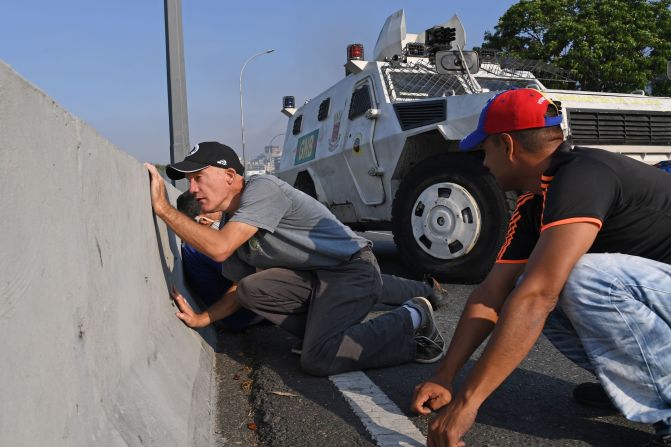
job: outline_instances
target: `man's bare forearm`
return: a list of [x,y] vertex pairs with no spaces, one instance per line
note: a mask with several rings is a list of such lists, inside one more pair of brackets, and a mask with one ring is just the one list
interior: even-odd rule
[[479,407],[482,403],[512,372],[525,358],[540,335],[548,315],[554,306],[554,300],[535,295],[519,293],[515,291],[507,301],[489,342],[482,355],[475,365],[459,392],[458,397],[469,401],[474,405]]
[[540,335],[548,315],[555,307],[560,293],[571,271],[578,260],[592,244],[599,229],[596,225],[589,223],[574,223],[550,228],[542,233],[529,259],[524,278],[511,294],[502,310],[500,318],[492,334],[491,340],[461,389],[458,398],[468,400],[478,407],[524,359]]
[[472,303],[469,301],[464,310],[453,336],[448,350],[435,375],[440,377],[445,382],[452,383],[458,372],[468,360],[476,349],[477,349],[492,331],[497,321],[497,317],[491,308],[487,308],[479,303]]
[[482,284],[473,291],[468,300],[454,334],[448,350],[436,373],[443,381],[451,383],[458,372],[492,331],[498,320],[500,311],[508,295],[513,288],[516,280],[525,266],[521,264],[513,265],[500,265],[496,264]]
[[209,324],[228,317],[241,308],[241,307],[237,299],[237,285],[233,285],[224,295],[224,296],[217,301],[205,311],[209,318]]
[[220,255],[222,252],[227,251],[224,242],[215,229],[199,224],[172,206],[168,205],[163,207],[160,212],[157,210],[156,214],[184,241],[191,245],[199,252],[213,259]]

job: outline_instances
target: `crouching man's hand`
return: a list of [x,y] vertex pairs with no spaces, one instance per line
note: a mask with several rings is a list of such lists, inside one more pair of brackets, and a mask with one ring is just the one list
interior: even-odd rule
[[474,423],[478,412],[478,408],[464,401],[458,396],[447,405],[441,409],[436,417],[430,422],[427,440],[427,447],[463,447],[466,445],[462,438],[470,429]]
[[188,326],[192,328],[200,328],[208,326],[211,322],[209,314],[206,312],[200,313],[196,313],[181,294],[177,290],[174,285],[172,286],[171,293],[171,297],[175,302],[180,311],[176,313],[176,316]]
[[429,423],[429,432],[427,440],[427,447],[461,447],[466,446],[461,437],[468,432],[475,420],[477,409],[454,397],[451,382],[446,381],[439,376],[435,376],[416,386],[414,392],[411,404],[411,410],[419,414],[425,415],[438,410],[437,416]]
[[155,166],[146,162],[144,165],[150,174],[150,189],[152,206],[156,214],[160,217],[163,215],[164,210],[171,206],[170,205],[166,195],[165,185],[162,177]]
[[449,403],[452,399],[452,385],[442,380],[438,377],[433,377],[425,382],[421,383],[415,387],[411,403],[411,410],[416,413],[425,415],[438,410]]

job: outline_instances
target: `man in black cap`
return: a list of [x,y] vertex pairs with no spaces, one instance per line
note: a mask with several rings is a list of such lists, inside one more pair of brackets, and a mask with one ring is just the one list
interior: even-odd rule
[[[415,297],[391,312],[362,323],[382,292],[382,278],[369,242],[338,221],[324,205],[272,175],[258,175],[245,180],[243,167],[234,151],[229,147],[212,141],[196,145],[184,161],[168,166],[167,175],[173,179],[188,178],[189,190],[200,204],[203,212],[223,211],[226,216],[225,223],[219,231],[199,225],[172,207],[166,198],[163,181],[154,166],[146,164],[151,176],[151,193],[153,210],[177,235],[202,253],[223,264],[223,274],[238,283],[237,296],[240,304],[303,339],[301,366],[306,372],[316,375],[328,375],[353,370],[394,365],[410,361],[429,363],[437,361],[442,356],[445,343],[434,322],[432,304],[424,297]],[[172,294],[180,310],[178,317],[191,327],[207,326],[212,320],[210,313],[195,314],[180,294],[174,290]],[[407,284],[407,280],[399,283],[399,288]],[[216,318],[226,317],[223,311]]]

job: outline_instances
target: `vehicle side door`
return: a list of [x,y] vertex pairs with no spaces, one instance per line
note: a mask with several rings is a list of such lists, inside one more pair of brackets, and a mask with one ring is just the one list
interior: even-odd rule
[[370,111],[376,109],[375,94],[371,78],[367,77],[354,84],[345,118],[347,129],[342,149],[343,156],[357,193],[365,205],[378,205],[383,203],[385,199],[384,187],[373,143],[376,120],[376,115]]

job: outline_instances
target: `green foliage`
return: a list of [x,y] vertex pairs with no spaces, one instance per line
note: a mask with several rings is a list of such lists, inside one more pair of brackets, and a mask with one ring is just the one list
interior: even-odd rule
[[483,48],[497,49],[521,58],[538,59],[575,72],[583,90],[627,92],[637,89],[651,88],[654,95],[671,95],[671,82],[666,77],[666,62],[671,59],[671,0],[522,0],[509,8],[499,20],[493,33],[485,32]]

